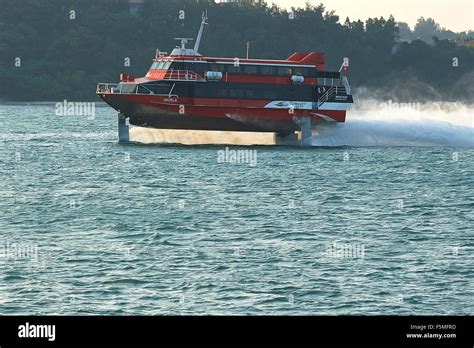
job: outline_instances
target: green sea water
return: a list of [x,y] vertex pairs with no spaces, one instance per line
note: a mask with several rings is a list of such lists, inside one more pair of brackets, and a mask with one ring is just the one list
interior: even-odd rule
[[337,128],[323,130],[312,148],[266,147],[234,148],[256,152],[256,164],[220,162],[218,156],[223,146],[161,146],[123,145],[116,142],[116,114],[108,107],[97,107],[95,117],[57,116],[53,105],[0,105],[0,314],[99,314],[107,315],[206,314],[290,314],[294,315],[387,314],[429,315],[474,314],[474,147],[471,142],[472,127],[435,123],[378,123],[367,117]]

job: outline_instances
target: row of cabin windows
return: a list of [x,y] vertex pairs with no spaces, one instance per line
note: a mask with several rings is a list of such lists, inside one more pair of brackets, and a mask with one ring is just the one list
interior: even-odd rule
[[149,83],[142,86],[149,90],[145,93],[153,92],[154,94],[167,95],[171,93],[173,95],[178,95],[182,97],[194,97],[194,86],[190,84],[176,84],[173,88],[173,84],[163,84]]
[[[251,75],[281,76],[300,75],[306,77],[316,77],[316,69],[312,68],[304,67],[269,66],[267,65],[253,65],[241,64],[237,65],[233,64],[219,64],[215,63],[209,64],[185,63],[187,70],[192,70],[197,72],[206,71],[215,71],[232,74]],[[174,63],[171,65],[178,64],[180,63]]]
[[282,76],[300,75],[306,77],[316,77],[316,69],[307,67],[268,66],[268,65],[227,64],[209,63],[170,62],[168,61],[155,61],[151,67],[151,69],[162,70],[188,70],[198,72],[211,71],[215,71],[232,74],[253,75]]
[[331,79],[339,79],[341,75],[341,73],[340,72],[326,71],[319,71],[321,72],[317,72],[317,77],[321,79],[324,78]]
[[222,88],[215,91],[204,91],[204,93],[196,93],[198,97],[218,98],[239,99],[254,99],[258,100],[261,99],[265,99],[274,100],[278,98],[277,90],[263,90],[241,89],[232,89]]
[[276,86],[272,88],[255,88],[250,87],[246,88],[230,87],[224,87],[215,85],[211,87],[207,86],[204,88],[197,88],[195,91],[195,97],[200,98],[222,98],[235,99],[278,100],[311,100],[312,96],[312,88],[308,86],[296,88],[292,86]]
[[[313,88],[310,86],[300,86],[280,85],[271,87],[261,86],[237,84],[233,86],[226,86],[219,84],[200,84],[196,85],[186,84],[184,85],[176,84],[171,93],[176,94],[182,97],[211,98],[234,99],[277,100],[312,100]],[[156,94],[169,94],[173,86],[165,84],[145,84],[146,88]]]

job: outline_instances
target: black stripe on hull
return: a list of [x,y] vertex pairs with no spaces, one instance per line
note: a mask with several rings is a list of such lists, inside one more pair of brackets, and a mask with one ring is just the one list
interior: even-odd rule
[[160,109],[155,107],[112,96],[101,96],[102,99],[115,109],[128,117],[131,125],[161,129],[207,130],[224,131],[268,132],[275,132],[285,136],[299,130],[300,126],[290,120],[278,120],[238,119],[226,117],[208,117],[186,114],[182,115],[178,113]]

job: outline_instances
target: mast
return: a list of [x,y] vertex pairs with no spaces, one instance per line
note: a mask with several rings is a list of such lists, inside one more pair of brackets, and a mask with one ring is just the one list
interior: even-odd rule
[[202,20],[199,32],[197,38],[195,42],[194,50],[197,52],[198,52],[202,36],[204,27],[204,25],[207,25],[207,9],[202,15]]

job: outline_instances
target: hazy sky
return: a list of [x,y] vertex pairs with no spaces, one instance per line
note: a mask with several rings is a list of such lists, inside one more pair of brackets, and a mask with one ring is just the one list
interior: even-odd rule
[[[348,15],[351,20],[361,19],[364,20],[370,17],[377,17],[384,16],[385,19],[392,13],[396,20],[408,23],[412,29],[419,17],[429,17],[433,18],[443,27],[457,32],[474,29],[474,0],[309,0],[310,3],[315,5],[323,3],[328,10],[334,10],[341,18],[343,22]],[[299,7],[303,7],[307,0],[265,0],[269,3],[275,3],[282,7],[289,8],[292,6]]]

